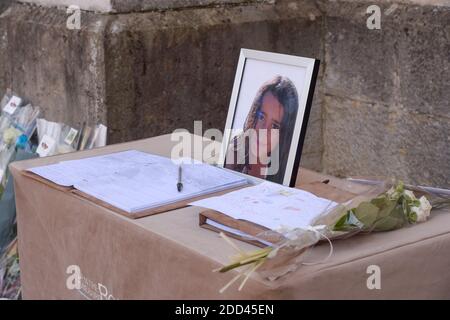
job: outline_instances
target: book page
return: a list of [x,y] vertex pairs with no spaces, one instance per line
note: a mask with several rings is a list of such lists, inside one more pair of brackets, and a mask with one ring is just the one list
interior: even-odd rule
[[[65,161],[57,164],[28,169],[32,172],[60,185],[67,186],[73,186],[77,189],[127,212],[135,212],[160,206],[243,185],[247,184],[247,179],[233,172],[189,159],[182,159],[175,162],[170,159],[134,150],[78,160]],[[177,187],[179,167],[181,161],[183,190],[178,191]]]
[[254,186],[238,190],[221,196],[209,198],[194,202],[189,204],[218,211],[235,219],[240,219],[252,222],[272,230],[276,230],[286,226],[290,228],[304,228],[310,226],[313,221],[326,210],[333,208],[337,203],[330,200],[318,197],[308,192],[298,189],[290,188],[277,184],[266,181]]

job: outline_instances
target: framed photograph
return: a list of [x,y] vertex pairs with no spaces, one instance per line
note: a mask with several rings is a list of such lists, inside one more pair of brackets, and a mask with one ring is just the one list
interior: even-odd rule
[[241,50],[219,158],[219,165],[245,174],[293,187],[295,183],[308,121],[319,65],[319,60],[301,57],[245,49]]

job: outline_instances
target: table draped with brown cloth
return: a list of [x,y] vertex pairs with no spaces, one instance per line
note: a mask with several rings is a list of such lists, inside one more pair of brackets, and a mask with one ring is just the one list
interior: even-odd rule
[[[242,291],[238,291],[236,283],[222,294],[218,291],[236,275],[236,271],[222,274],[211,271],[231,261],[230,257],[237,252],[216,233],[199,227],[199,212],[203,209],[196,207],[188,207],[134,220],[127,218],[75,194],[59,190],[22,174],[25,169],[42,165],[133,149],[170,157],[172,147],[178,142],[171,141],[170,134],[157,137],[86,151],[13,163],[10,168],[14,177],[16,197],[21,276],[24,299],[80,299],[93,298],[138,299],[335,299],[450,298],[450,211],[436,210],[429,221],[395,231],[356,236],[348,239],[334,241],[334,254],[324,263],[301,267],[285,281],[276,286],[270,286],[256,277],[250,279]],[[301,183],[330,179],[330,184],[351,191],[352,186],[346,181],[301,169],[297,181]],[[381,275],[381,289],[369,289],[367,284],[369,276],[368,267],[372,265],[380,266]],[[311,262],[322,260],[329,253],[329,244],[323,242],[307,252]],[[73,265],[78,266],[82,274],[82,286],[80,290],[69,285]],[[257,247],[235,240],[243,250],[251,251]],[[198,141],[202,137],[190,136]]]

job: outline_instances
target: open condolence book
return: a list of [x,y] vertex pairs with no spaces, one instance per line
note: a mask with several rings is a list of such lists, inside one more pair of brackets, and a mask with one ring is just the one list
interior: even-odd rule
[[[190,200],[201,196],[234,188],[247,184],[247,179],[235,173],[190,159],[183,158],[176,162],[171,159],[134,150],[127,151],[77,160],[65,161],[55,164],[32,168],[29,171],[61,186],[73,187],[85,194],[129,213],[135,213],[141,211],[172,204],[185,200]],[[182,177],[183,189],[179,193],[177,186],[180,162],[182,162]]]

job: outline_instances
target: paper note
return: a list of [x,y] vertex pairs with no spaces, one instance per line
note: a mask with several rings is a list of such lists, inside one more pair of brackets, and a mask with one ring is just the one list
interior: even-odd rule
[[78,160],[65,161],[57,164],[29,169],[28,170],[62,186],[72,186],[83,192],[108,203],[127,212],[136,212],[176,202],[246,184],[248,179],[233,172],[197,162],[193,163],[185,161],[182,168],[182,177],[183,189],[179,193],[177,188],[178,176],[178,164],[167,158],[134,150]]
[[94,142],[94,147],[102,147],[106,145],[107,135],[107,127],[101,124],[95,129],[98,131],[96,138]]
[[317,217],[326,211],[334,207],[336,203],[332,201],[318,197],[308,192],[298,189],[290,188],[270,182],[263,182],[258,185],[242,189],[217,197],[213,197],[194,202],[189,204],[218,211],[235,219],[240,219],[249,221],[273,230],[281,229],[281,227],[302,228],[309,226]]
[[3,111],[11,115],[14,114],[14,113],[21,103],[22,101],[22,99],[16,96],[12,96],[5,106],[4,105]]
[[78,130],[74,129],[75,128],[70,128],[70,129],[67,135],[64,140],[65,143],[69,145],[72,145],[78,133]]
[[44,135],[44,136],[38,147],[36,151],[39,155],[40,157],[44,157],[53,154],[56,147],[56,143],[54,139],[50,136],[48,135]]

